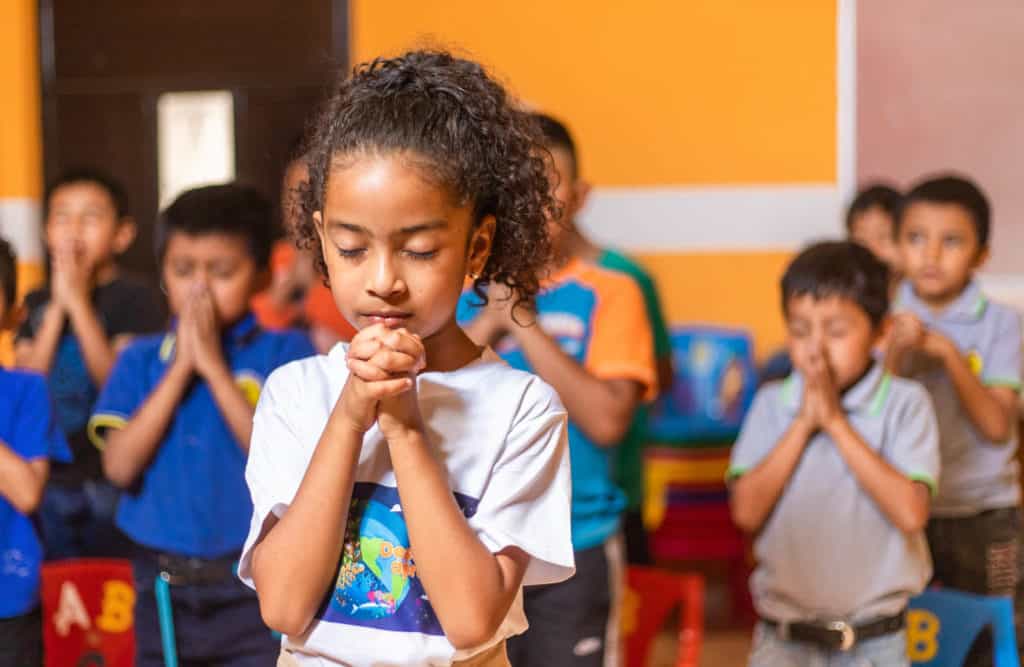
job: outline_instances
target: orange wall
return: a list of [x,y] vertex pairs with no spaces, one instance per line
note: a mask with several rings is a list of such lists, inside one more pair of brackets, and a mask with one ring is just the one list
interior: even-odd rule
[[780,311],[779,281],[793,253],[760,251],[699,253],[647,254],[636,256],[656,280],[666,316],[670,322],[710,323],[749,329],[755,334],[755,352],[760,359],[775,351],[784,341],[785,331]]
[[528,102],[568,120],[581,146],[583,172],[598,186],[828,182],[835,181],[835,36],[836,8],[834,2],[736,0],[597,2],[587,0],[494,2],[447,0],[443,2],[354,0],[350,3],[352,48],[354,63],[424,45],[454,47],[489,66]]

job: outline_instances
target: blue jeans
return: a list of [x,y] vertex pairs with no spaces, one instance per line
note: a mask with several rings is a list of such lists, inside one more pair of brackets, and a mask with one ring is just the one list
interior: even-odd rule
[[80,486],[53,484],[47,486],[38,513],[43,543],[47,560],[86,557],[125,557],[124,541],[115,527],[114,521],[119,495],[118,490],[104,480],[87,480]]
[[909,667],[910,663],[907,654],[906,632],[897,632],[860,643],[848,652],[831,651],[811,644],[781,639],[775,630],[760,623],[755,627],[753,645],[748,665],[752,667]]

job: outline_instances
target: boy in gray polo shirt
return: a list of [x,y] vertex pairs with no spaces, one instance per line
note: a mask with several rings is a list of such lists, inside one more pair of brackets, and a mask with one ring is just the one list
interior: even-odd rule
[[749,664],[754,667],[869,664],[889,667],[908,664],[903,614],[909,597],[923,590],[932,572],[924,532],[929,510],[929,493],[936,488],[939,468],[938,437],[934,412],[925,389],[915,383],[888,375],[871,353],[882,331],[889,305],[888,271],[866,248],[845,241],[814,245],[795,258],[782,279],[783,312],[787,321],[789,350],[797,370],[786,380],[765,385],[759,392],[732,453],[729,475],[733,518],[741,528],[755,535],[756,568],[750,584],[760,619]]
[[[910,191],[898,221],[898,237],[907,277],[897,296],[887,367],[923,383],[930,393],[938,414],[943,473],[927,530],[938,581],[944,585],[985,595],[1006,595],[1015,598],[1017,637],[1024,650],[1024,578],[1024,548],[1021,544],[1021,494],[1017,457],[1017,404],[1021,383],[1021,327],[1019,315],[1008,307],[988,301],[972,277],[988,255],[990,216],[988,201],[976,185],[961,178],[949,176],[924,181]],[[991,664],[991,642],[987,638],[973,649],[967,665]]]

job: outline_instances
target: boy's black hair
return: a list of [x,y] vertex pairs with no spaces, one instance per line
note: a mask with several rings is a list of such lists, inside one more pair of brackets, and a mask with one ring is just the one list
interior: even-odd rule
[[[987,197],[977,184],[966,178],[953,174],[946,174],[935,177],[931,177],[918,183],[906,194],[902,207],[904,213],[913,203],[922,202],[940,204],[953,204],[961,207],[970,215],[980,247],[988,247],[990,232],[990,207]],[[902,222],[902,212],[897,221],[897,230]]]
[[12,245],[0,237],[0,291],[3,295],[6,309],[10,309],[14,307],[17,293],[17,270],[16,257]]
[[895,188],[885,183],[874,183],[859,190],[847,209],[845,224],[848,233],[852,231],[853,223],[858,216],[874,208],[879,208],[893,219],[893,232],[895,237],[895,221],[899,215],[903,199],[903,195]]
[[44,199],[44,216],[48,215],[52,194],[61,187],[77,183],[90,183],[98,186],[107,192],[114,206],[116,217],[120,220],[129,215],[125,190],[119,182],[107,173],[92,167],[75,167],[64,171],[53,181],[49,183],[46,189]]
[[212,234],[221,234],[245,238],[257,267],[261,269],[267,267],[274,237],[274,213],[271,203],[254,188],[233,183],[200,187],[188,190],[177,197],[162,213],[159,217],[155,232],[155,246],[158,262],[162,262],[170,236],[179,233],[194,237]]
[[788,316],[788,306],[790,298],[811,295],[815,300],[836,296],[853,300],[865,313],[876,328],[882,323],[889,309],[889,268],[868,250],[856,243],[845,241],[834,241],[815,244],[802,251],[790,264],[781,280],[782,312]]
[[574,179],[578,176],[577,152],[575,142],[567,126],[559,120],[549,115],[542,113],[536,113],[532,116],[541,129],[545,144],[549,148],[559,148],[569,152],[572,164],[572,175]]
[[496,218],[496,229],[488,262],[474,283],[474,292],[486,303],[486,285],[501,282],[516,291],[520,303],[530,303],[540,287],[540,276],[549,259],[549,242],[545,221],[550,213],[555,218],[556,206],[549,192],[542,153],[543,141],[535,122],[479,64],[438,51],[415,51],[390,59],[379,58],[355,67],[351,75],[342,80],[313,124],[305,153],[311,176],[296,234],[300,246],[312,250],[323,273],[326,269],[312,214],[323,209],[325,193],[332,169],[362,155],[405,153],[423,175],[449,190],[457,200],[472,206],[474,225],[490,214]]

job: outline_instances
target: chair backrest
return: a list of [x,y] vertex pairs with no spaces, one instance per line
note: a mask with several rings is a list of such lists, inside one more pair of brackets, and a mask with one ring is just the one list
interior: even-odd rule
[[680,611],[680,625],[677,655],[674,667],[697,667],[703,637],[704,581],[700,575],[675,573],[646,567],[630,566],[627,572],[627,588],[622,615],[622,628],[626,649],[626,667],[645,667],[654,641],[672,610],[678,607]]
[[43,635],[46,667],[130,667],[134,666],[135,648],[133,628],[135,593],[130,562],[120,560],[83,559],[45,563],[42,569],[42,595]]
[[908,654],[913,664],[931,667],[961,667],[974,641],[985,626],[991,626],[993,632],[995,667],[1020,667],[1014,627],[1012,601],[1007,597],[987,597],[949,590],[929,590],[910,600],[907,621]]
[[648,431],[650,438],[663,442],[727,441],[736,436],[756,390],[757,374],[753,359],[753,347],[750,335],[747,331],[705,326],[674,327],[671,336],[675,374],[672,390],[658,400],[651,410]]

